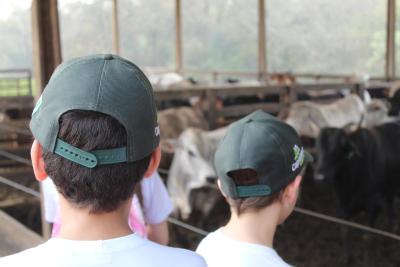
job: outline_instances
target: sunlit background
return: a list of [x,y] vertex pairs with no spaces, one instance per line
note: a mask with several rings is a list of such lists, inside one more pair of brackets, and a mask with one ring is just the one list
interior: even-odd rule
[[[384,76],[387,1],[365,0],[356,0],[352,1],[294,0],[283,1],[269,0],[266,4],[266,55],[269,72],[320,73],[380,76]],[[183,67],[187,69],[207,69],[233,71],[257,71],[257,0],[218,0],[182,1]],[[121,54],[143,66],[157,68],[174,68],[175,51],[174,14],[174,0],[120,0],[119,5],[119,18],[121,42]],[[112,6],[111,1],[97,0],[59,0],[60,27],[63,59],[94,53],[110,52],[112,48],[111,18]],[[32,68],[32,56],[30,0],[0,1],[0,68]],[[399,29],[396,33],[396,47],[400,46]],[[400,16],[396,16],[399,24]],[[396,68],[399,74],[400,66]]]

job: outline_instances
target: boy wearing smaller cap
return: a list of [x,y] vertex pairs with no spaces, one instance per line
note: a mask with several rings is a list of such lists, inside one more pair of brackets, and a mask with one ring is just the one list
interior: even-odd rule
[[228,224],[203,238],[196,251],[205,258],[209,267],[226,266],[232,267],[281,266],[289,266],[279,256],[273,248],[273,240],[276,229],[292,212],[297,199],[300,183],[302,178],[300,173],[306,161],[311,161],[312,157],[303,149],[299,137],[293,128],[280,120],[262,111],[256,111],[230,125],[226,134],[220,143],[216,152],[214,161],[218,176],[218,184],[222,192],[231,208],[231,217]]
[[0,266],[61,266],[68,267],[91,266],[114,267],[137,266],[205,266],[204,260],[193,252],[162,246],[144,239],[132,231],[128,223],[128,218],[135,187],[139,185],[143,177],[149,177],[157,168],[160,160],[159,131],[152,87],[143,72],[134,64],[120,57],[111,55],[95,55],[71,60],[60,65],[53,74],[33,112],[30,127],[35,139],[31,151],[33,169],[37,180],[43,180],[49,175],[54,182],[58,192],[62,225],[58,236],[34,248],[0,259]]

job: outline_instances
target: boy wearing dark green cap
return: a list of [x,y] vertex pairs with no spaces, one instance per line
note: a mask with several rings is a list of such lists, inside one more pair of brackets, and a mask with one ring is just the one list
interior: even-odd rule
[[312,157],[303,149],[298,135],[292,127],[276,118],[262,111],[256,111],[229,126],[226,136],[221,141],[215,154],[215,165],[219,179],[218,183],[221,191],[231,208],[231,217],[227,225],[208,235],[199,245],[197,252],[205,258],[209,267],[226,266],[234,267],[277,266],[289,266],[279,256],[273,248],[273,241],[275,232],[278,225],[284,222],[293,210],[297,199],[300,183],[302,178],[300,173],[306,161],[311,161]]
[[58,67],[46,87],[33,112],[30,127],[35,139],[32,146],[31,155],[34,172],[37,179],[42,180],[51,176],[59,194],[61,219],[63,224],[57,238],[52,238],[40,246],[0,259],[0,266],[114,266],[205,266],[204,260],[193,252],[162,246],[144,239],[133,233],[128,223],[128,218],[135,186],[139,184],[143,176],[149,176],[157,169],[160,159],[159,132],[152,88],[144,73],[134,64],[120,57],[111,55],[97,55],[71,60]]

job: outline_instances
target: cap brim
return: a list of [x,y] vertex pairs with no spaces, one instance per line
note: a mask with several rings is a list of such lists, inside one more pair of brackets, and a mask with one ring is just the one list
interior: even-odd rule
[[314,160],[313,156],[308,152],[305,150],[304,151],[304,161],[307,162],[313,162]]

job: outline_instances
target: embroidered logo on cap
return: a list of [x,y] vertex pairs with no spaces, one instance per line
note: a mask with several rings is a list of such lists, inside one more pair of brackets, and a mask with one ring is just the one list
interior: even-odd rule
[[295,144],[293,148],[294,158],[295,161],[292,165],[292,171],[294,171],[296,170],[303,165],[304,161],[304,150],[302,147],[301,149],[296,145]]
[[155,136],[159,136],[160,134],[160,129],[158,125],[156,128],[155,126]]

